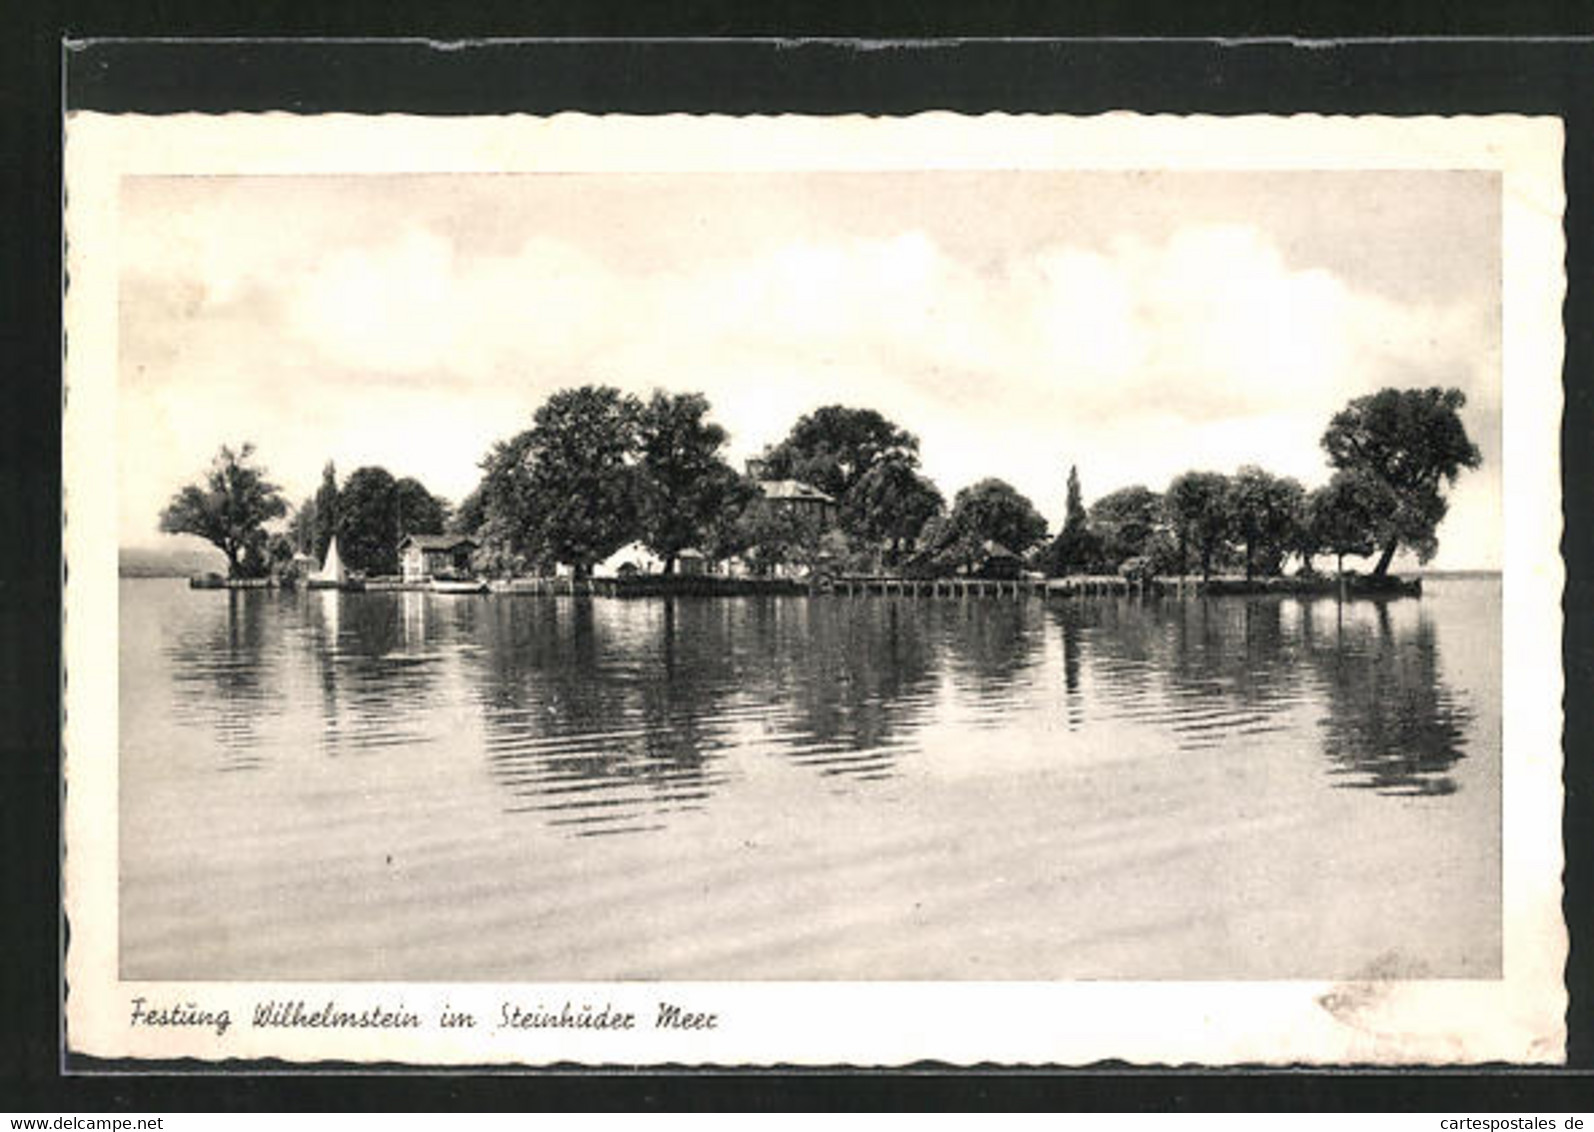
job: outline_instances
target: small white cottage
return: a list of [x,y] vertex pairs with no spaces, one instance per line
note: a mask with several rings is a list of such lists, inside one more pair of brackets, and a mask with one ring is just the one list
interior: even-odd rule
[[600,577],[658,573],[662,568],[662,562],[639,541],[634,541],[623,546],[613,554],[594,566],[593,575]]

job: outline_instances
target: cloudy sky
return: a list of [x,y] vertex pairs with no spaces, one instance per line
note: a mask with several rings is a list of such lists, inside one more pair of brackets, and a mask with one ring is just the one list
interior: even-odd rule
[[1385,386],[1456,385],[1468,393],[1466,423],[1486,462],[1455,488],[1436,567],[1497,567],[1500,561],[1499,179],[1488,172],[1112,173],[993,172],[917,173],[132,177],[122,183],[118,436],[121,542],[158,547],[157,514],[172,492],[201,473],[219,444],[249,441],[292,500],[312,493],[328,458],[342,474],[377,463],[456,501],[471,488],[490,444],[523,428],[550,391],[585,382],[707,393],[738,460],[779,439],[799,414],[829,402],[875,407],[920,437],[923,466],[947,495],[987,475],[1010,480],[1059,525],[1069,464],[1077,464],[1087,500],[1133,482],[1161,489],[1178,471],[1258,464],[1316,485],[1328,477],[1318,440],[1331,414],[1351,398]]

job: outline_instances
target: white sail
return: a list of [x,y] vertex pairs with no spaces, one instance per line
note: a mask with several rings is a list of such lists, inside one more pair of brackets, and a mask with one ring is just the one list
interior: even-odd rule
[[311,579],[318,582],[343,583],[346,579],[346,572],[338,554],[335,535],[329,543],[325,559],[320,570]]

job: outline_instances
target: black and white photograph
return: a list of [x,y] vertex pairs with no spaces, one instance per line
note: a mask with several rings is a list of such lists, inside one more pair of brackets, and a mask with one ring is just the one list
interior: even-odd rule
[[[971,1057],[987,1026],[974,1002],[1090,1001],[1090,1023],[1013,1038],[1012,1056],[1535,1061],[1559,1056],[1559,815],[1558,690],[1519,665],[1558,625],[1555,464],[1531,431],[1559,408],[1558,141],[1553,122],[1480,120],[1379,133],[1370,122],[1051,124],[933,117],[909,122],[541,122],[507,146],[395,144],[393,123],[80,123],[88,216],[67,378],[68,691],[111,709],[66,746],[72,947],[87,988],[78,1030],[120,1053],[373,1057],[625,1060],[739,1059]],[[954,999],[969,1019],[888,1037],[882,1004],[933,1017]],[[779,1033],[805,1010],[829,1012],[824,1040]],[[1119,1021],[1168,997],[1167,1032]]]

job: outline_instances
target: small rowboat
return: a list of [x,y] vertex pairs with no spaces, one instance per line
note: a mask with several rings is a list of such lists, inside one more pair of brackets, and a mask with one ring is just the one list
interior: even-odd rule
[[482,579],[450,579],[434,578],[430,581],[429,588],[431,592],[442,594],[474,594],[485,593],[489,591],[488,583]]

